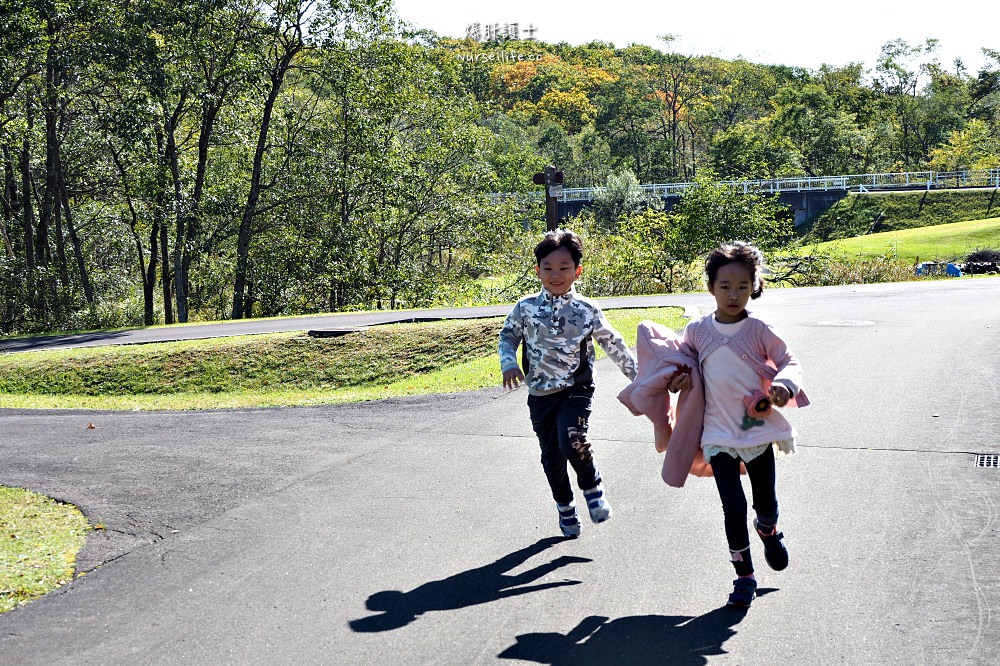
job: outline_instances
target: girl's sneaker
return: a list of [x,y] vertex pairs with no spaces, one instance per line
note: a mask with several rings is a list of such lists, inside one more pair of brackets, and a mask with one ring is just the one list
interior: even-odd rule
[[734,591],[729,595],[728,606],[745,608],[749,607],[756,595],[757,586],[757,582],[754,578],[746,577],[740,577],[733,581]]
[[777,531],[776,527],[772,527],[769,533],[763,532],[760,528],[756,517],[754,520],[754,528],[764,545],[765,553],[765,558],[768,564],[773,570],[778,571],[784,570],[788,565],[789,558],[787,549],[783,542],[783,533]]
[[594,488],[589,490],[582,490],[587,504],[591,519],[595,523],[600,523],[609,519],[613,513],[610,504],[605,500],[602,486],[599,485]]
[[568,538],[575,538],[579,536],[581,532],[581,528],[575,504],[571,503],[566,505],[557,504],[559,515],[559,526],[564,536]]

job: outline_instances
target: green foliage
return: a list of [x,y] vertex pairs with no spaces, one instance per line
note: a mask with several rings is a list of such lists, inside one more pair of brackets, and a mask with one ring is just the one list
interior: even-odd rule
[[928,167],[937,171],[986,170],[1000,168],[1000,136],[995,135],[984,121],[974,118],[967,123],[964,128],[952,132],[948,137],[947,143],[931,149]]
[[738,193],[722,183],[716,182],[710,173],[702,173],[695,186],[686,191],[680,202],[670,211],[670,230],[663,237],[664,252],[683,263],[689,263],[722,243],[737,240],[753,243],[765,252],[778,248],[794,237],[792,221],[776,198],[752,193]]
[[646,193],[641,189],[638,178],[630,170],[623,170],[608,175],[604,188],[597,192],[590,207],[598,223],[611,230],[615,229],[622,218],[629,216],[644,208],[657,209],[662,207],[662,202],[654,198],[647,197]]
[[769,179],[803,175],[802,156],[792,141],[775,131],[771,120],[765,119],[740,124],[715,136],[709,151],[712,170],[725,180],[744,180]]
[[[522,233],[540,221],[539,207],[527,201],[493,204],[491,192],[532,192],[531,175],[551,163],[566,173],[566,186],[599,186],[630,172],[641,183],[720,179],[996,165],[1000,127],[997,56],[976,75],[939,66],[934,41],[913,47],[900,39],[887,43],[873,73],[857,65],[816,70],[676,53],[669,38],[663,49],[595,43],[578,46],[522,40],[482,43],[398,27],[386,0],[292,0],[266,6],[227,0],[176,0],[101,4],[89,0],[64,6],[6,2],[0,16],[0,160],[5,177],[0,226],[0,332],[25,332],[131,321],[140,298],[144,324],[226,317],[242,298],[247,316],[502,299],[522,283]],[[677,288],[691,259],[722,237],[781,238],[753,220],[778,218],[754,203],[720,205],[706,190],[663,219],[642,214],[653,202],[637,203],[633,182],[613,184],[607,200],[599,202],[594,240],[631,259],[596,259],[606,290]],[[656,253],[632,251],[623,224],[652,243]],[[299,34],[295,26],[301,9],[308,9],[309,29]],[[866,231],[886,216],[845,227]]]
[[815,250],[811,253],[807,253],[779,256],[770,260],[768,265],[773,274],[769,280],[779,285],[800,286],[829,286],[834,285],[908,281],[917,279],[912,263],[905,259],[897,257],[894,252],[890,251],[878,256],[853,256],[837,251]]
[[[701,283],[696,261],[723,242],[742,240],[756,244],[767,253],[789,242],[793,234],[790,218],[776,198],[736,192],[706,176],[686,192],[680,202],[669,212],[649,208],[640,212],[638,203],[618,214],[614,227],[598,213],[592,219],[585,216],[576,221],[591,248],[584,279],[586,293],[596,296],[695,290]],[[624,177],[618,187],[618,201],[628,201],[629,188],[638,189],[630,179]]]

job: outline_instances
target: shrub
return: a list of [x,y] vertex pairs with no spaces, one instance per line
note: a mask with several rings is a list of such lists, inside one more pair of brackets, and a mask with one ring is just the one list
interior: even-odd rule
[[965,261],[977,263],[995,263],[1000,262],[1000,250],[988,249],[978,249],[968,254]]
[[907,261],[891,254],[875,257],[864,257],[859,255],[855,257],[839,256],[823,252],[816,252],[812,254],[779,256],[768,262],[772,274],[770,281],[780,285],[797,286],[823,286],[849,284],[909,281],[917,279],[913,266]]

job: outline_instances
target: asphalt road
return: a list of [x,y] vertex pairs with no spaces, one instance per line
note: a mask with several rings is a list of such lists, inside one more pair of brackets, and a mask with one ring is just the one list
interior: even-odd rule
[[[813,407],[787,412],[799,431],[800,453],[779,461],[779,500],[792,564],[781,573],[758,569],[762,594],[747,613],[723,608],[733,580],[713,481],[693,478],[680,491],[663,485],[648,423],[627,413],[613,397],[627,381],[606,361],[599,362],[597,406],[591,432],[615,517],[598,527],[587,522],[580,540],[557,540],[556,516],[539,464],[522,391],[504,394],[499,390],[328,407],[179,413],[43,412],[0,411],[0,484],[25,486],[79,505],[108,530],[92,534],[79,559],[86,575],[47,597],[0,617],[0,662],[14,664],[775,664],[995,664],[1000,662],[1000,470],[974,466],[975,453],[999,453],[997,400],[1000,340],[1000,279],[768,291],[753,307],[779,327],[802,361]],[[753,555],[764,566],[759,542]]]

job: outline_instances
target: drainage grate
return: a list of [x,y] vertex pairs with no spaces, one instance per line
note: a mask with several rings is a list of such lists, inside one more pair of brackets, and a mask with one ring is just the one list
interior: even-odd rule
[[1000,454],[976,454],[975,467],[994,468],[1000,468]]

